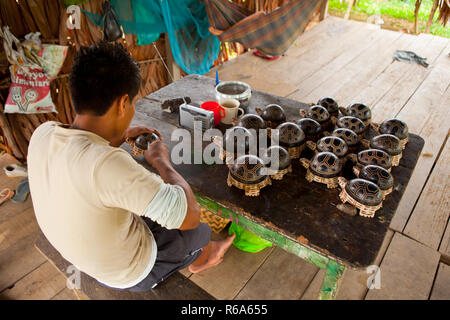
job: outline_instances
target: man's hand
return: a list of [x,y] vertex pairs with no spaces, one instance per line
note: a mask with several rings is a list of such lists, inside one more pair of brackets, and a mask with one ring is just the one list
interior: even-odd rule
[[124,134],[124,142],[127,138],[131,138],[133,139],[137,137],[142,134],[147,133],[154,133],[158,136],[160,140],[162,140],[162,136],[161,135],[157,130],[148,128],[149,127],[141,126],[134,126],[136,127],[131,127],[127,128]]
[[156,140],[151,143],[149,147],[144,153],[145,160],[153,167],[160,171],[164,167],[171,167],[169,151],[167,145],[160,140]]

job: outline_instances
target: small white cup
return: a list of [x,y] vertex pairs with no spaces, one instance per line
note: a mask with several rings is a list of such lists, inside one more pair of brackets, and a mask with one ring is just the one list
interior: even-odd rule
[[[220,99],[219,102],[220,106],[224,108],[225,112],[225,116],[221,119],[221,122],[228,125],[232,124],[233,120],[237,118],[237,117],[242,115],[246,112],[241,108],[239,108],[240,103],[238,100],[234,99],[224,98],[226,99]],[[239,116],[238,114],[240,110],[241,114]]]

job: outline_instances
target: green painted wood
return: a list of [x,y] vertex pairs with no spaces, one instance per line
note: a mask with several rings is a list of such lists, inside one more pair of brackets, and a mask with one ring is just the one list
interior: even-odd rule
[[330,259],[329,261],[319,296],[319,300],[330,300],[335,299],[337,294],[341,279],[345,270],[345,266],[338,263]]
[[329,264],[329,259],[316,252],[311,249],[306,247],[300,243],[288,238],[277,232],[263,226],[241,215],[239,215],[228,209],[223,207],[211,200],[201,196],[196,195],[197,200],[203,208],[235,223],[249,231],[271,242],[285,250],[298,256],[306,261],[311,263],[322,269],[326,269]]

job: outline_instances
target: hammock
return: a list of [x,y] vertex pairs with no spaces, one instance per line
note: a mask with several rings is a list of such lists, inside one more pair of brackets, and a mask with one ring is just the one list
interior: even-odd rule
[[227,0],[205,0],[206,9],[210,25],[214,29],[224,31],[215,35],[223,42],[239,42],[247,48],[256,48],[265,54],[275,56],[283,54],[304,30],[307,24],[320,3],[320,1],[314,0],[292,0],[287,4],[267,14],[260,12],[252,12],[247,9]]

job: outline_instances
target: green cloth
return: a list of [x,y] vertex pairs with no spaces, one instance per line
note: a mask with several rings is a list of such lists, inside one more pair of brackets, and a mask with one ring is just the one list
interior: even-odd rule
[[236,224],[232,222],[230,226],[228,231],[229,235],[234,233],[237,235],[233,241],[233,245],[239,249],[243,251],[255,253],[260,251],[267,247],[271,247],[272,243],[268,241],[263,239],[256,235],[244,229]]

